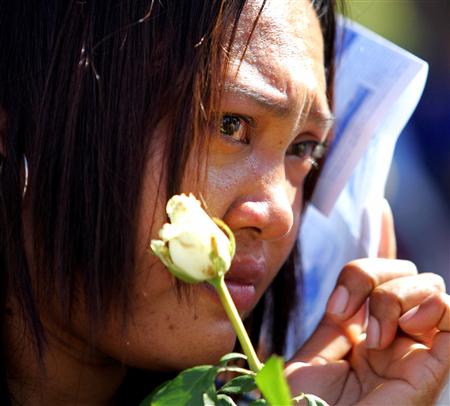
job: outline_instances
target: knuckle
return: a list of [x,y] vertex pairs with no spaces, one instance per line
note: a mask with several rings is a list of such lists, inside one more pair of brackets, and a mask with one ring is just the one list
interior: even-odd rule
[[386,289],[382,286],[374,289],[370,296],[369,305],[371,313],[376,313],[382,315],[383,317],[393,315],[398,318],[402,311],[402,307],[395,292],[391,290]]
[[416,264],[409,260],[396,260],[400,262],[401,262],[404,268],[405,272],[406,272],[412,275],[416,275],[419,273]]
[[437,274],[433,273],[424,273],[420,275],[422,275],[430,280],[431,284],[435,287],[440,291],[445,292],[446,288],[445,279],[444,281],[443,277]]
[[371,268],[369,259],[358,259],[350,262],[345,265],[341,274],[340,279],[341,283],[345,284],[345,285],[350,287],[353,292],[367,293],[373,290],[377,285],[377,279],[376,275]]

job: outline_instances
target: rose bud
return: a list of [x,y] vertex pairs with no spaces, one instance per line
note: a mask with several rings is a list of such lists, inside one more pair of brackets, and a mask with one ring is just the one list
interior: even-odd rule
[[202,208],[200,203],[192,194],[188,195],[175,195],[168,201],[166,209],[170,222],[163,225],[159,233],[161,240],[152,240],[150,245],[153,251],[176,277],[188,283],[195,283],[209,280],[221,276],[229,269],[235,249],[235,243],[233,234],[225,224],[218,219],[212,219]]

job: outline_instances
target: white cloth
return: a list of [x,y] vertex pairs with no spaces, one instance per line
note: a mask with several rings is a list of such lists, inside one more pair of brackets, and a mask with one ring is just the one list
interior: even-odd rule
[[310,205],[304,213],[300,234],[303,275],[303,286],[298,288],[302,304],[293,317],[288,336],[287,357],[291,356],[295,351],[312,333],[323,316],[327,300],[334,287],[337,277],[344,264],[356,258],[377,256],[381,226],[380,222],[384,196],[384,189],[396,142],[400,133],[414,110],[422,93],[428,72],[428,64],[370,31],[341,17],[338,22],[337,48],[338,52],[335,85],[336,119],[335,140],[332,144]]

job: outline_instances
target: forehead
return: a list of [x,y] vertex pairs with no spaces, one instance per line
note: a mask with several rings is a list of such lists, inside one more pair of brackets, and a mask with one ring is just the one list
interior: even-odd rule
[[[233,45],[227,81],[230,86],[239,86],[250,87],[265,94],[272,98],[288,99],[300,101],[309,96],[315,98],[319,95],[325,95],[325,76],[323,62],[323,41],[319,22],[315,12],[309,0],[267,0],[255,28],[254,22],[258,15],[262,2],[261,0],[249,0],[245,6],[236,31],[235,41]],[[242,59],[244,49],[246,50]]]

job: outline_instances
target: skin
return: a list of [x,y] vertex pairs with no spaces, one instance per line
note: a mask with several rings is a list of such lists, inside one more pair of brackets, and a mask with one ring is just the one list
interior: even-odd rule
[[[432,274],[417,275],[415,267],[407,261],[375,260],[364,259],[351,262],[344,268],[328,304],[327,313],[313,336],[288,364],[286,373],[293,391],[310,391],[322,397],[331,404],[345,405],[354,404],[368,405],[391,404],[412,405],[433,404],[439,394],[439,390],[446,381],[449,369],[450,319],[450,297],[443,292],[444,287],[441,278]],[[348,301],[343,311],[336,312],[336,298],[344,287],[348,292]],[[369,311],[369,325],[366,326],[364,314]],[[367,298],[370,302],[370,306],[363,305]]]
[[[231,136],[224,136],[217,130],[212,132],[208,161],[208,179],[203,195],[210,214],[223,219],[235,233],[237,244],[236,261],[245,260],[256,262],[261,269],[254,284],[253,307],[269,285],[290,252],[296,238],[300,219],[303,180],[311,168],[310,164],[288,152],[292,145],[301,141],[322,140],[326,137],[326,123],[318,120],[330,116],[325,94],[325,80],[322,57],[322,47],[319,24],[309,4],[306,0],[302,5],[283,9],[281,14],[273,12],[279,5],[276,1],[268,5],[257,28],[243,61],[238,70],[241,54],[257,12],[258,2],[252,2],[246,9],[236,38],[235,51],[226,80],[226,91],[223,103],[223,112],[250,117],[255,124],[241,123],[241,129]],[[155,238],[161,223],[143,220],[139,231],[138,264],[136,280],[137,291],[132,313],[132,326],[127,337],[130,344],[126,353],[126,363],[149,368],[178,369],[202,362],[212,362],[234,346],[235,336],[220,304],[201,286],[192,286],[192,301],[179,301],[174,291],[171,277],[156,259],[148,255],[147,246],[150,237]],[[159,179],[158,164],[150,161],[147,179],[152,179],[144,191],[141,218],[149,220],[157,203],[157,219],[163,219],[161,201],[155,202],[155,188]],[[292,10],[301,24],[281,28],[280,24]],[[255,93],[281,111],[272,111],[248,95],[249,91]],[[125,352],[114,340],[107,352],[116,351],[119,359]],[[192,191],[192,183],[187,178],[183,185],[184,192]],[[307,120],[299,118],[309,110],[313,113]],[[249,141],[241,141],[240,136],[248,132]],[[268,57],[267,48],[278,58]],[[313,28],[315,36],[309,34],[306,28]],[[267,34],[278,30],[279,37]],[[196,166],[194,156],[188,165]],[[286,55],[298,56],[287,60]],[[251,309],[244,309],[244,315]]]
[[367,405],[391,404],[412,405],[434,404],[442,386],[447,382],[449,370],[450,342],[450,298],[445,292],[445,287],[441,278],[433,274],[418,274],[414,265],[407,261],[392,260],[396,255],[394,225],[391,211],[386,201],[381,223],[381,238],[378,255],[383,259],[372,260],[364,259],[351,262],[344,267],[328,303],[326,315],[316,331],[310,339],[287,364],[286,375],[294,393],[301,391],[315,393],[331,404],[342,405],[354,404]]
[[[251,0],[244,9],[233,50],[223,103],[224,113],[245,117],[238,132],[231,136],[222,134],[219,129],[212,131],[204,197],[210,214],[223,219],[235,233],[237,242],[237,260],[249,260],[261,269],[254,283],[251,304],[240,312],[245,316],[265,291],[292,249],[299,227],[304,179],[312,165],[295,155],[292,148],[300,142],[324,140],[331,122],[326,95],[322,39],[318,20],[307,0],[274,0],[267,3],[243,60],[241,52],[251,30],[260,2]],[[122,364],[154,370],[176,370],[197,364],[213,362],[234,347],[235,336],[222,308],[210,291],[200,284],[192,287],[189,297],[176,295],[172,278],[157,259],[148,253],[148,244],[163,224],[165,199],[155,197],[162,174],[158,152],[148,161],[142,198],[136,253],[137,262],[127,329],[112,319],[95,344],[95,352],[90,349],[86,318],[82,311],[74,317],[72,329],[63,331],[59,327],[59,314],[51,308],[45,316],[45,323],[50,333],[49,347],[44,357],[48,377],[40,381],[41,374],[31,360],[32,350],[26,345],[12,363],[17,380],[12,382],[12,389],[19,400],[45,404],[110,404],[127,369]],[[443,340],[447,339],[449,307],[442,282],[429,274],[421,278],[418,284],[413,266],[395,262],[359,261],[346,267],[330,300],[328,314],[314,337],[292,360],[287,371],[293,391],[312,389],[333,402],[338,400],[346,404],[353,380],[345,380],[352,370],[358,379],[369,377],[367,388],[357,393],[355,401],[368,399],[368,395],[388,397],[398,392],[395,386],[376,389],[377,380],[370,375],[369,362],[379,362],[383,378],[388,381],[393,376],[408,380],[405,374],[422,361],[413,359],[406,365],[394,365],[395,375],[388,363],[393,356],[392,345],[400,345],[394,327],[403,314],[430,297],[434,298],[410,320],[400,323],[405,332],[441,329]],[[366,329],[360,316],[350,327],[348,320],[359,312],[367,297],[371,297],[370,313],[378,320],[384,320],[378,330],[382,332],[381,350],[366,350],[361,334]],[[436,350],[441,360],[433,371],[442,379],[449,367],[440,345]],[[10,343],[17,342],[22,327],[17,319],[9,331]],[[342,299],[343,287],[347,290],[348,303],[343,313],[335,311]],[[183,184],[183,191],[198,191],[187,177]],[[163,138],[166,123],[162,122],[155,131]],[[196,156],[191,156],[186,173],[196,165]],[[414,397],[408,386],[402,393],[407,400]],[[353,347],[352,361],[343,360]],[[430,384],[430,391],[436,392],[439,384]],[[320,379],[310,379],[319,368]],[[425,322],[415,321],[426,312]]]

